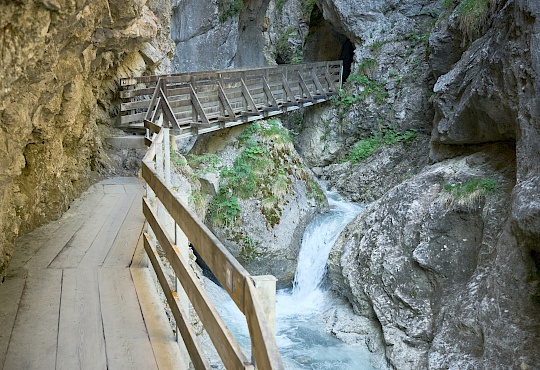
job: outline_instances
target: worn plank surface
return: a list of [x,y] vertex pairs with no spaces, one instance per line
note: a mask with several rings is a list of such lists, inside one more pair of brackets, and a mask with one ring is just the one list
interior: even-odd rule
[[[185,364],[163,309],[156,301],[156,294],[147,274],[140,268],[142,257],[140,252],[135,255],[136,245],[142,251],[140,240],[144,220],[141,208],[142,182],[135,178],[111,178],[96,184],[72,204],[69,210],[59,219],[20,238],[4,282],[0,287],[0,369],[175,369]],[[139,269],[132,273],[131,268],[133,257]]]
[[23,369],[27,370],[34,369],[54,369],[56,365],[56,350],[60,301],[62,282],[62,270],[56,269],[43,269],[29,272],[19,306],[4,365],[4,369]]
[[58,338],[57,369],[106,369],[105,341],[101,316],[98,280],[98,269],[65,269],[63,275]]
[[137,298],[136,293],[129,269],[119,269],[101,268],[99,272],[101,310],[103,319],[104,333],[106,340],[107,363],[110,368],[119,369],[157,369],[157,364],[153,355],[149,356],[153,352]]

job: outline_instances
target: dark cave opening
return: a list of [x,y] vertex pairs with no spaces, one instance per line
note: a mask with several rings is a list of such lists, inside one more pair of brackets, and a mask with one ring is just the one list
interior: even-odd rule
[[347,36],[342,33],[331,23],[324,18],[322,12],[317,5],[315,5],[310,16],[309,29],[303,49],[303,60],[306,62],[323,61],[338,60],[343,60],[343,81],[345,81],[351,72],[351,68],[354,58],[355,46]]

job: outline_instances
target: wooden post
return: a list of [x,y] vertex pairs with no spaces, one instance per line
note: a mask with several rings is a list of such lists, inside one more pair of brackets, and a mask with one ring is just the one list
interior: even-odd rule
[[259,276],[252,276],[257,292],[259,298],[264,307],[264,310],[270,327],[273,334],[276,335],[276,283],[277,279],[271,275],[263,275]]

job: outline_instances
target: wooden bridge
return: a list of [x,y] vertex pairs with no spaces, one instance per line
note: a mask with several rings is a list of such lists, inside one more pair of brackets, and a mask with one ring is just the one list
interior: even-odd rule
[[[4,283],[0,287],[0,369],[187,369],[190,362],[196,370],[213,368],[192,324],[194,312],[205,328],[222,363],[228,369],[282,370],[284,366],[276,344],[272,308],[275,304],[275,278],[252,277],[186,205],[186,200],[172,190],[170,175],[170,134],[185,137],[236,125],[325,101],[339,90],[341,83],[341,62],[322,62],[297,66],[285,66],[134,78],[122,81],[124,101],[120,120],[127,128],[145,128],[148,151],[142,163],[142,181],[134,178],[118,178],[103,181],[95,185],[71,206],[62,218],[20,238]],[[246,356],[217,311],[193,265],[190,255],[190,247],[196,251],[246,318],[251,340],[251,356]],[[154,283],[159,285],[176,325],[175,339]],[[271,298],[262,303],[261,292]]]
[[150,114],[158,115],[162,112],[167,115],[167,119],[176,137],[187,137],[217,130],[276,115],[326,101],[340,91],[342,80],[342,61],[333,61],[291,65],[283,65],[244,69],[232,69],[217,71],[184,73],[168,75],[131,78],[120,80],[123,90],[119,93],[122,100],[119,119],[119,127],[128,130],[137,130],[149,126],[148,122],[157,119]]

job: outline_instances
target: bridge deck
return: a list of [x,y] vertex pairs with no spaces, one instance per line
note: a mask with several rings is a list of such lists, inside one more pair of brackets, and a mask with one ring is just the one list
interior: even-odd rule
[[144,220],[141,209],[142,184],[136,178],[114,178],[96,184],[71,206],[62,218],[18,239],[16,251],[4,283],[0,285],[0,368],[13,369],[178,369],[183,361],[163,309],[152,284],[148,269],[142,268],[143,251],[140,237]]

